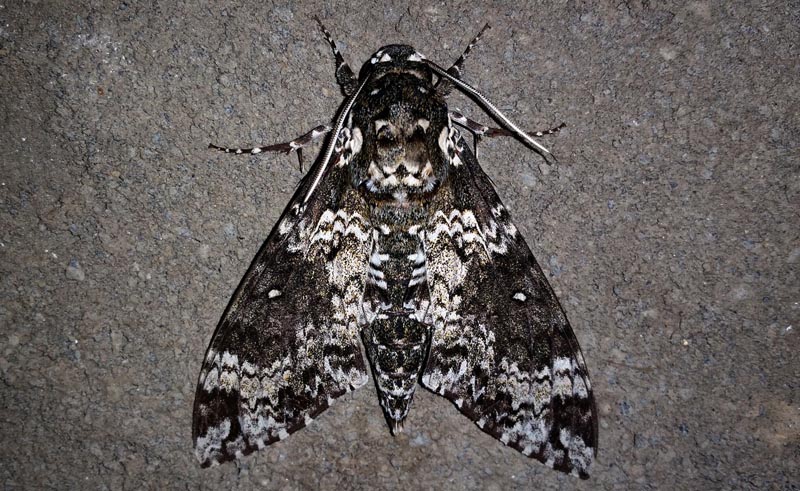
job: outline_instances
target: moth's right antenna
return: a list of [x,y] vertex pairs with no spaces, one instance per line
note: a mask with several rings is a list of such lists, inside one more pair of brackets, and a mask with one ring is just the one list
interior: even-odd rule
[[[468,45],[460,56],[452,66],[446,71],[451,75],[458,79],[461,79],[462,72],[461,74],[462,67],[466,59],[473,48],[479,41],[485,31],[491,28],[487,22],[484,26],[472,40]],[[437,90],[444,95],[451,93],[452,85],[447,79],[441,78],[436,85]]]

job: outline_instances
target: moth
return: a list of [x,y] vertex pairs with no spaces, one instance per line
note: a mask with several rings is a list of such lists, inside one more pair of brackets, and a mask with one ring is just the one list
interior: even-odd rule
[[[322,125],[290,143],[243,149],[209,146],[237,155],[272,151],[295,152],[326,136],[325,151],[306,175],[238,287],[213,336],[200,373],[194,406],[193,435],[196,456],[204,467],[248,455],[303,428],[341,396],[368,383],[369,363],[381,407],[393,434],[402,431],[417,384],[448,399],[480,429],[509,446],[558,470],[587,478],[597,447],[597,413],[584,358],[566,317],[550,285],[481,166],[461,131],[473,134],[476,143],[483,136],[512,135],[547,157],[549,151],[520,129],[460,76],[463,62],[488,25],[475,38],[447,71],[406,44],[381,47],[355,75],[340,53],[331,35],[317,18],[336,60],[336,79],[346,98],[331,126]],[[489,128],[449,109],[445,98],[455,87],[480,104],[503,128]],[[539,136],[555,132],[561,127],[530,134]]]

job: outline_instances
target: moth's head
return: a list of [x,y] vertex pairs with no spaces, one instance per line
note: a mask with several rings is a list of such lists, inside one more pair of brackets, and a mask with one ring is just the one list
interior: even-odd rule
[[359,79],[362,81],[368,77],[379,78],[388,73],[392,73],[405,72],[414,74],[424,80],[432,81],[433,75],[430,69],[424,61],[425,57],[409,45],[398,45],[394,44],[382,47],[371,56],[369,60],[363,64],[359,74]]

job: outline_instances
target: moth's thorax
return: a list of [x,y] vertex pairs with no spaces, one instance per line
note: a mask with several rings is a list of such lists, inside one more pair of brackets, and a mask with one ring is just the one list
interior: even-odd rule
[[384,61],[367,62],[362,70],[369,69],[369,78],[352,110],[349,124],[351,133],[360,132],[363,143],[351,162],[352,182],[371,203],[381,202],[393,206],[408,207],[411,203],[425,201],[434,193],[446,175],[446,157],[439,145],[439,137],[443,129],[449,127],[448,110],[444,98],[435,89],[430,71],[423,63],[412,61],[418,54],[409,46],[393,45],[380,49],[371,59]]

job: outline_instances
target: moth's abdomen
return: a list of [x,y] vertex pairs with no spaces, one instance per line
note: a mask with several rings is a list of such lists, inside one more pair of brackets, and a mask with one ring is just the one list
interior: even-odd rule
[[394,432],[402,430],[402,422],[407,414],[419,376],[424,368],[430,339],[429,327],[424,323],[429,300],[426,261],[422,240],[416,232],[427,212],[421,207],[400,208],[385,204],[375,204],[371,211],[371,220],[379,225],[373,230],[373,242],[362,306],[363,318],[362,341],[371,364],[382,408]]
[[419,375],[424,368],[429,340],[428,330],[423,324],[406,314],[397,315],[384,314],[364,330],[362,336],[367,355],[372,364],[377,389],[381,405],[394,433],[401,431],[403,422],[408,413]]

